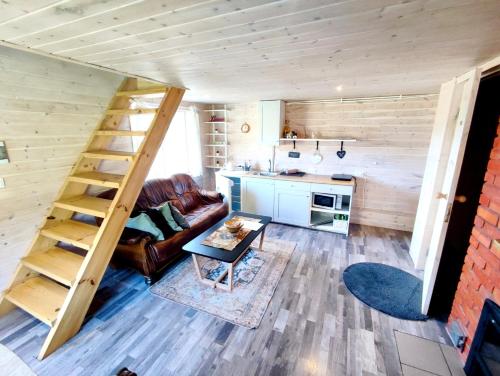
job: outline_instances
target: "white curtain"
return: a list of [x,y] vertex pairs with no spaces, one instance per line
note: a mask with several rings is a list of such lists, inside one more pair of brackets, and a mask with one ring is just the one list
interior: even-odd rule
[[[165,178],[177,173],[186,173],[195,178],[202,175],[202,163],[199,119],[197,110],[193,107],[187,108],[180,108],[175,115],[173,119],[148,175],[147,180],[158,178]],[[132,130],[146,130],[153,119],[153,115],[135,115],[130,117]],[[134,150],[138,149],[142,138],[134,137],[133,142]]]

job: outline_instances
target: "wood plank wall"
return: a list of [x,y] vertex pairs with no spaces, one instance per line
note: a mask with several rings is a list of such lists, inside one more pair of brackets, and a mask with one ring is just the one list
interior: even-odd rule
[[4,288],[19,260],[25,251],[67,174],[99,121],[104,110],[124,77],[0,46],[0,140],[6,142],[10,163],[0,166],[0,177],[5,178],[6,188],[0,190],[0,290]]
[[[353,204],[352,222],[389,228],[411,231],[413,226],[437,101],[437,96],[430,95],[419,98],[335,103],[287,103],[286,108],[286,118],[291,128],[297,131],[300,136],[311,137],[313,132],[316,138],[357,138],[359,142],[343,145],[347,153],[343,160],[335,156],[340,144],[324,143],[318,146],[324,160],[317,166],[310,161],[316,146],[312,143],[297,143],[297,150],[301,152],[301,159],[288,159],[288,153],[292,148],[292,144],[282,144],[276,151],[276,169],[289,168],[298,168],[307,172],[328,175],[335,173],[348,173],[358,177],[358,185]],[[272,148],[260,145],[260,128],[256,103],[230,105],[229,157],[236,165],[250,159],[257,168],[267,169],[268,161],[272,154]],[[246,121],[252,126],[251,131],[247,134],[240,133],[240,125]]]

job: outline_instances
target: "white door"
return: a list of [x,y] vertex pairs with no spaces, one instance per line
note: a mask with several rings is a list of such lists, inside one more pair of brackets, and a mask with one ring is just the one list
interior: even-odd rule
[[274,181],[270,179],[242,178],[242,207],[244,212],[273,217],[274,195]]
[[310,192],[279,189],[277,187],[276,191],[274,205],[274,220],[279,222],[301,226],[306,226],[309,224],[310,208]]
[[425,264],[423,286],[422,309],[422,313],[427,314],[431,298],[441,257],[442,251],[455,194],[457,184],[463,159],[467,139],[469,131],[480,79],[480,72],[477,68],[457,78],[456,83],[457,86],[455,92],[460,98],[460,104],[457,113],[449,114],[455,119],[455,127],[447,161],[446,169],[440,191],[433,199],[438,200],[434,224],[429,246],[429,250]]
[[441,191],[451,146],[453,141],[456,125],[456,119],[460,106],[462,90],[463,86],[457,85],[457,78],[442,84],[439,96],[431,139],[429,147],[416,216],[414,225],[409,253],[414,263],[414,268],[422,270],[424,268],[427,255],[436,217],[436,213],[439,201],[436,199],[437,193]]

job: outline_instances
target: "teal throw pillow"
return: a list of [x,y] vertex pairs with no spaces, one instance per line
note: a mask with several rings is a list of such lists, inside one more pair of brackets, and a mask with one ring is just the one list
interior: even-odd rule
[[179,210],[178,208],[169,201],[168,204],[170,208],[173,217],[177,224],[184,229],[186,229],[190,228],[190,224],[189,223]]
[[158,207],[158,208],[164,217],[171,228],[175,231],[182,231],[182,229],[175,220],[171,211],[170,207],[167,202],[162,205],[162,206]]
[[155,224],[149,216],[145,213],[142,213],[137,216],[129,219],[127,222],[126,227],[131,228],[150,233],[158,240],[164,240],[164,236],[162,232]]

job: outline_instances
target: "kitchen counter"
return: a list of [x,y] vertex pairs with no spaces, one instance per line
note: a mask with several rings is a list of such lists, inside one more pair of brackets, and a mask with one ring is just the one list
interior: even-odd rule
[[300,182],[322,184],[323,184],[354,186],[355,184],[354,178],[349,181],[336,180],[332,180],[330,176],[326,175],[306,174],[302,177],[298,176],[289,176],[283,175],[271,176],[267,176],[259,175],[258,172],[252,171],[245,171],[237,170],[233,171],[225,170],[219,170],[218,174],[229,177],[240,177],[253,178],[264,179],[279,180]]
[[269,176],[261,175],[256,171],[245,171],[239,170],[233,171],[221,170],[216,173],[216,189],[225,195],[232,210],[245,212],[272,217],[273,222],[287,224],[348,235],[353,193],[355,186],[355,178],[350,181],[332,180],[329,175],[306,174],[302,176],[289,176],[283,175]]

